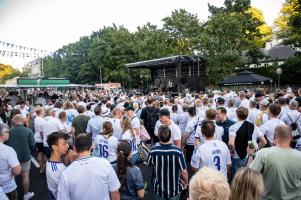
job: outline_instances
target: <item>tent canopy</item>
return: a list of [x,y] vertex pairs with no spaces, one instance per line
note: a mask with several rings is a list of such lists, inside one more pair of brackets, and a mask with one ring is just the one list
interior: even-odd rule
[[267,77],[256,74],[253,72],[248,71],[244,71],[239,73],[235,76],[220,82],[219,85],[222,86],[229,86],[248,85],[260,85],[269,84],[274,80],[271,78]]

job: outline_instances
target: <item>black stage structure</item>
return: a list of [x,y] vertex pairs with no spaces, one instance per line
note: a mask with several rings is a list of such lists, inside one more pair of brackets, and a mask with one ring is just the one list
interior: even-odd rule
[[[179,93],[187,88],[193,91],[205,91],[205,66],[204,59],[198,56],[194,57],[183,55],[179,55],[175,56],[167,57],[162,58],[131,63],[126,64],[126,66],[129,71],[129,75],[131,75],[131,70],[136,69],[150,69],[151,77],[154,87],[158,89],[158,90],[162,89],[162,91],[178,92]],[[131,77],[128,78],[131,80]],[[131,88],[131,82],[130,85]]]

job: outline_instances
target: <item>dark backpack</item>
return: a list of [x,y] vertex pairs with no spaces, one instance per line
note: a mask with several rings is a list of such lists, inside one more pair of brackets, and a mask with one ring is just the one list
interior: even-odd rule
[[147,113],[146,118],[147,121],[143,123],[145,123],[145,127],[148,129],[154,129],[157,121],[159,120],[159,111],[160,110],[156,109],[151,110],[151,109],[147,107],[146,109]]
[[298,128],[297,122],[301,115],[301,114],[299,115],[295,122],[293,122],[293,121],[289,115],[287,114],[288,117],[292,123],[290,126],[291,130],[294,131]]

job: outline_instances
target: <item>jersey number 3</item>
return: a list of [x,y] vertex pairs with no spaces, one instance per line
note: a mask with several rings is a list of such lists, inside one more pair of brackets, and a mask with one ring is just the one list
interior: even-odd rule
[[219,170],[220,172],[220,157],[219,156],[215,156],[213,159],[213,161],[218,171]]
[[107,152],[108,148],[108,145],[104,144],[99,144],[99,157],[109,158],[108,157],[108,150]]

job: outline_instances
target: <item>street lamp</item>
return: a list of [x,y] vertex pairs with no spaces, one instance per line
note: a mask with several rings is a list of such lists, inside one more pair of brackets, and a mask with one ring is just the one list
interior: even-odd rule
[[276,73],[278,76],[278,90],[280,87],[280,76],[282,73],[282,69],[281,68],[277,68]]

